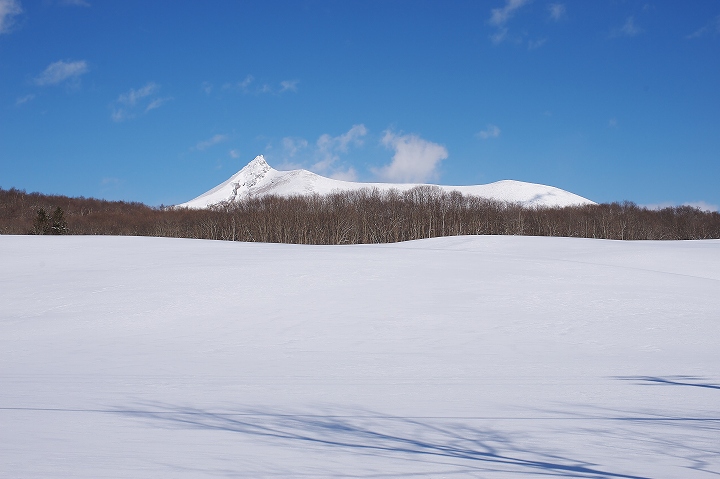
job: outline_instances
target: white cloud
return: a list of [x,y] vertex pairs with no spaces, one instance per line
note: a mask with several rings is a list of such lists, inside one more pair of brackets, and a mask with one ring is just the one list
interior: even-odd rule
[[358,176],[356,170],[350,166],[347,170],[342,170],[336,171],[330,175],[330,178],[343,181],[356,181]]
[[505,0],[505,4],[503,7],[491,9],[491,15],[488,22],[497,28],[497,31],[493,34],[489,36],[493,44],[499,44],[506,40],[508,33],[507,22],[515,15],[516,11],[531,1],[532,0]]
[[533,50],[537,49],[541,47],[547,42],[547,38],[540,38],[542,39],[534,40],[529,40],[528,43],[528,50]]
[[238,150],[234,149],[229,151],[229,156],[234,159],[236,159],[240,157],[240,154]]
[[254,76],[248,74],[243,80],[235,83],[228,83],[224,84],[222,88],[226,90],[235,90],[240,91],[244,93],[249,93],[249,89],[250,85],[254,82]]
[[518,9],[527,4],[531,0],[506,0],[505,5],[501,8],[495,8],[491,10],[490,24],[497,26],[503,26],[515,13]]
[[75,6],[90,7],[91,5],[87,1],[83,0],[60,0],[59,4],[66,6]]
[[328,172],[339,159],[339,153],[347,153],[350,146],[360,146],[363,144],[362,137],[367,134],[367,128],[362,124],[358,124],[353,126],[349,131],[339,136],[333,137],[328,134],[324,134],[320,136],[316,143],[318,160],[312,167],[313,170],[322,173]]
[[293,92],[297,91],[297,84],[300,82],[297,80],[288,81],[284,81],[280,82],[281,87],[280,89],[280,93],[282,93],[286,91],[293,91]]
[[[245,94],[253,94],[257,95],[262,94],[281,94],[289,91],[296,92],[299,80],[285,80],[280,82],[278,88],[274,87],[269,83],[265,83],[255,86],[255,79],[253,75],[247,75],[242,81],[231,83],[225,83],[222,87],[223,90],[239,91]],[[212,89],[212,85],[207,82],[203,84],[203,88],[208,95]],[[210,88],[206,88],[206,83]]]
[[491,40],[493,44],[497,44],[501,43],[505,40],[507,36],[508,30],[507,28],[502,28],[495,33],[490,36]]
[[707,35],[720,35],[720,15],[718,15],[707,24],[686,37],[687,39],[698,38]]
[[152,110],[156,109],[172,99],[172,97],[158,97],[160,86],[153,82],[149,82],[138,89],[131,89],[127,92],[120,95],[115,102],[111,116],[114,121],[119,122],[134,118],[139,113],[147,113]]
[[481,131],[476,134],[476,136],[484,140],[500,137],[501,132],[500,128],[492,124],[488,124],[486,129]]
[[377,176],[386,181],[413,182],[424,182],[437,176],[437,168],[440,162],[448,157],[448,152],[444,146],[425,140],[414,134],[400,135],[388,130],[381,141],[388,148],[394,150],[394,155],[390,164],[373,171]]
[[564,4],[558,3],[553,3],[548,6],[548,10],[550,15],[550,18],[555,21],[559,21],[566,17],[566,8]]
[[251,75],[247,75],[245,79],[242,81],[237,83],[237,87],[244,91],[246,91],[250,84],[254,81],[254,77]]
[[67,80],[71,80],[77,81],[80,76],[88,72],[88,66],[86,61],[62,61],[62,60],[50,64],[35,80],[36,85],[45,86],[58,84]]
[[5,34],[10,32],[15,21],[14,17],[24,12],[18,0],[0,0],[0,34]]
[[212,137],[206,140],[198,142],[194,148],[201,151],[223,142],[228,140],[230,138],[224,134],[217,134]]
[[138,90],[132,89],[125,93],[120,95],[117,101],[120,103],[130,106],[135,106],[139,100],[154,94],[159,88],[159,86],[153,82],[149,82]]
[[154,99],[149,103],[145,109],[146,113],[161,106],[165,103],[173,99],[172,97],[166,97],[162,98],[158,98]]
[[308,141],[302,138],[285,137],[282,140],[284,154],[287,158],[291,158],[295,156],[298,152],[304,149],[308,146]]
[[342,135],[336,138],[340,151],[347,152],[349,145],[361,146],[363,142],[361,138],[367,134],[367,128],[362,124],[354,125],[349,131]]
[[625,23],[619,28],[614,29],[611,33],[610,37],[620,37],[625,36],[630,37],[635,36],[643,32],[643,30],[635,24],[633,15],[627,18]]
[[208,95],[212,93],[213,89],[214,88],[212,83],[205,81],[204,81],[201,86],[202,90]]
[[15,104],[16,106],[21,105],[30,101],[34,99],[35,95],[33,94],[29,94],[22,97],[17,98]]
[[[355,124],[348,131],[337,136],[333,136],[329,134],[321,134],[313,146],[305,138],[295,137],[284,137],[281,141],[282,150],[279,155],[281,160],[278,168],[284,170],[305,168],[327,177],[349,181],[357,178],[357,173],[355,169],[342,164],[341,157],[350,152],[351,148],[361,147],[364,143],[363,139],[369,131],[363,124]],[[272,145],[268,145],[267,150],[272,149]]]
[[107,185],[117,185],[123,182],[122,181],[122,180],[117,178],[111,177],[105,177],[103,178],[102,178],[100,183],[104,186]]

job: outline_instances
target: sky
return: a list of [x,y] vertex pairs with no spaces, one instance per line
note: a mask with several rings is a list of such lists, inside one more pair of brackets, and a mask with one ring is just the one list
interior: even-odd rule
[[419,182],[454,185],[481,184],[510,179],[556,186],[598,202],[631,201],[650,208],[686,204],[716,211],[720,205],[720,4],[714,0],[679,1],[481,0],[250,1],[0,0],[0,188],[168,205],[188,201],[225,180],[261,153],[275,169],[305,168],[328,177],[358,181]]

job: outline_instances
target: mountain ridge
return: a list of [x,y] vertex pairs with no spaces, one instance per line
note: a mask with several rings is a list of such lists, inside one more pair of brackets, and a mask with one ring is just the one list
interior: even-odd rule
[[275,194],[281,196],[316,194],[329,194],[334,192],[353,191],[365,188],[377,188],[381,190],[395,189],[402,192],[418,186],[435,186],[446,192],[457,191],[465,195],[473,195],[501,201],[519,203],[525,206],[563,207],[595,203],[589,199],[555,187],[512,180],[504,180],[482,185],[456,186],[407,183],[403,184],[387,183],[363,183],[338,180],[324,177],[303,169],[284,171],[275,170],[266,161],[262,155],[258,155],[239,171],[222,183],[193,199],[175,206],[196,209],[207,208],[218,203],[238,201],[250,197],[255,197]]

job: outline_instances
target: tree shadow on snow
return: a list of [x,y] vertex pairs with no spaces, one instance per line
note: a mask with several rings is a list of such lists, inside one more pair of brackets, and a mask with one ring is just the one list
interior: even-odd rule
[[720,385],[708,383],[705,378],[692,376],[669,376],[665,377],[645,376],[619,376],[614,378],[616,379],[626,381],[636,381],[635,384],[646,385],[686,386],[711,389],[720,390]]
[[292,414],[263,410],[249,410],[221,412],[162,404],[148,404],[140,408],[116,410],[118,414],[127,415],[172,427],[193,428],[230,432],[275,442],[280,441],[305,447],[326,448],[353,454],[374,456],[409,461],[416,465],[421,462],[458,468],[457,473],[499,472],[555,477],[649,479],[643,476],[628,475],[598,467],[594,464],[551,451],[544,451],[538,446],[522,446],[520,434],[505,433],[488,427],[477,427],[451,422],[447,419],[399,417],[358,411],[326,411],[322,414]]
[[634,451],[638,457],[660,457],[673,463],[678,467],[713,475],[720,476],[720,444],[717,440],[720,435],[720,415],[707,416],[707,412],[696,416],[651,409],[642,410],[613,408],[594,405],[561,405],[560,409],[552,410],[545,409],[537,411],[549,415],[565,416],[565,421],[577,420],[581,427],[577,428],[567,427],[565,431],[571,435],[576,434],[588,435],[605,444],[611,444],[618,448],[626,448]]

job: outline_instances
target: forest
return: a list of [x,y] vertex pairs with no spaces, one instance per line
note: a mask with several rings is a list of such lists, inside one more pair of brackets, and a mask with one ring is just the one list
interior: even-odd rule
[[385,243],[454,235],[510,235],[574,237],[622,240],[684,240],[720,238],[720,213],[682,206],[653,210],[628,202],[620,202],[559,208],[529,207],[453,192],[447,193],[433,186],[421,186],[404,192],[369,189],[323,195],[282,197],[276,196],[252,197],[238,202],[218,204],[208,209],[200,210],[164,206],[152,207],[141,203],[30,193],[13,188],[0,190],[0,234],[136,235],[238,241],[326,245]]

